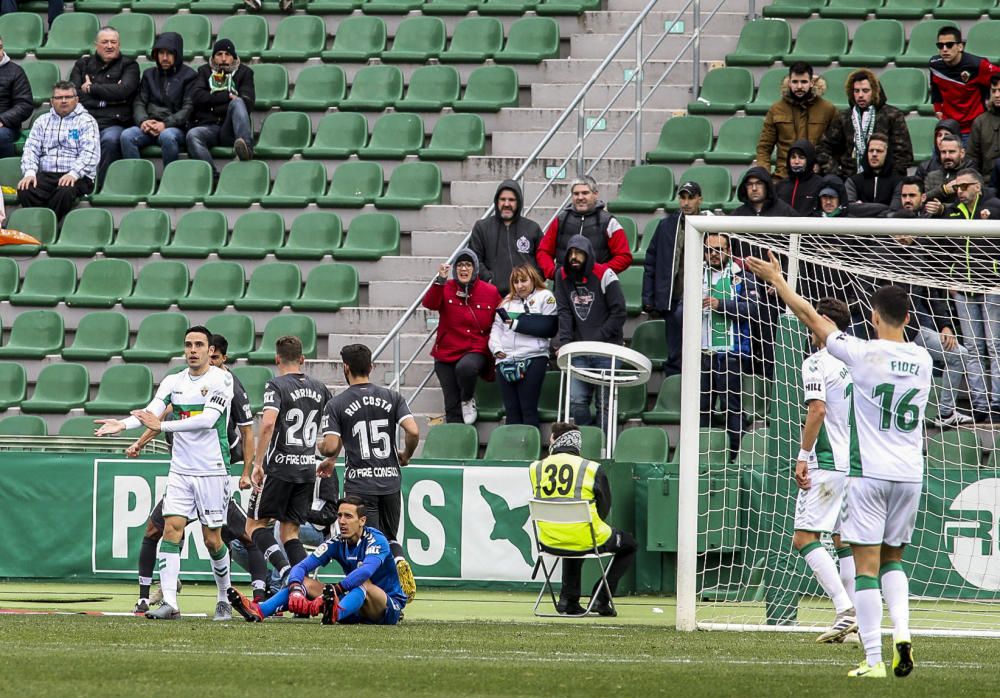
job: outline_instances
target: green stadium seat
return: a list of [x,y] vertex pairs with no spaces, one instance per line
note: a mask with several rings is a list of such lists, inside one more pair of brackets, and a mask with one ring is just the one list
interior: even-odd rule
[[631,317],[635,317],[639,315],[641,311],[641,296],[643,276],[643,269],[642,265],[633,265],[618,275],[620,286],[625,297],[627,314]]
[[560,382],[561,371],[547,371],[543,379],[538,405],[539,417],[541,422],[548,422],[561,421],[559,398]]
[[304,260],[318,260],[333,253],[340,245],[343,237],[341,219],[334,213],[313,211],[300,214],[293,220],[286,243],[275,251],[275,256],[279,259]]
[[264,389],[268,380],[274,377],[272,369],[262,366],[253,366],[241,365],[232,367],[232,373],[244,387],[250,399],[251,410],[255,415],[262,410]]
[[739,466],[751,466],[755,465],[760,466],[766,465],[767,459],[768,428],[762,427],[751,431],[743,435],[740,443],[740,450],[737,456],[736,463]]
[[330,49],[322,52],[322,60],[326,62],[366,62],[371,58],[379,56],[385,49],[387,32],[385,22],[380,17],[356,16],[347,18],[339,24]]
[[228,224],[225,216],[220,212],[214,211],[194,210],[184,214],[177,222],[173,238],[170,243],[161,247],[160,252],[161,256],[171,258],[205,258],[210,254],[217,252],[225,243],[228,231]]
[[226,338],[229,344],[227,354],[230,360],[244,359],[254,347],[255,335],[254,319],[249,315],[238,313],[223,313],[210,318],[204,323],[213,333],[220,334]]
[[982,462],[982,452],[976,431],[957,429],[937,432],[927,435],[926,444],[926,468],[941,468],[954,469],[966,467],[979,468]]
[[847,99],[844,84],[851,73],[855,72],[858,68],[844,67],[836,67],[825,70],[822,75],[827,84],[827,90],[824,97],[837,107],[838,110],[847,108]]
[[[63,437],[93,437],[98,426],[93,416],[79,416],[66,419],[59,427],[58,436]],[[81,0],[77,0],[78,5]]]
[[326,170],[321,162],[297,160],[284,163],[278,171],[271,193],[263,198],[261,203],[264,208],[300,208],[314,202],[325,193],[327,180]]
[[[259,203],[268,192],[270,187],[270,173],[266,162],[256,160],[244,162],[236,161],[228,163],[222,170],[214,192],[205,198],[204,205],[208,207],[222,207],[245,208],[254,203]],[[282,116],[279,112],[276,116]]]
[[664,320],[648,320],[637,325],[633,331],[630,347],[634,350],[640,352],[650,360],[654,369],[658,370],[662,368],[667,353],[664,324]]
[[645,224],[639,245],[636,252],[636,257],[639,259],[634,260],[634,264],[638,264],[643,263],[647,249],[655,234],[655,231],[661,219],[653,218]]
[[11,415],[0,419],[0,435],[7,436],[20,436],[43,437],[48,435],[47,423],[43,418],[33,415],[20,414],[18,415]]
[[16,292],[20,281],[20,273],[18,265],[13,259],[7,258],[0,258],[0,300],[8,300],[11,295]]
[[309,111],[325,111],[332,107],[336,107],[344,98],[346,91],[346,79],[343,69],[335,65],[308,65],[300,72],[291,95],[281,103],[282,109]]
[[[699,450],[702,462],[708,462],[707,458],[723,458],[728,451],[728,438],[725,430],[721,429],[702,428],[699,432]],[[670,463],[679,463],[680,457],[680,448],[674,450]]]
[[150,54],[155,38],[155,25],[152,17],[146,14],[135,12],[117,14],[109,20],[108,25],[115,29],[119,32],[121,54],[132,57],[146,56]]
[[385,194],[374,202],[376,208],[411,209],[418,209],[424,206],[440,202],[442,190],[440,170],[436,164],[425,162],[407,162],[398,166],[392,173],[387,184]]
[[377,260],[385,255],[399,255],[400,235],[399,221],[395,216],[385,213],[365,213],[357,216],[351,221],[342,247],[332,252],[335,260]]
[[403,86],[403,79],[401,71],[396,66],[382,65],[369,65],[362,68],[356,73],[348,97],[340,102],[340,109],[344,111],[382,111],[393,106],[402,98]]
[[905,34],[901,21],[886,19],[877,19],[864,22],[853,33],[851,51],[839,57],[839,62],[842,66],[861,67],[886,66],[905,51]]
[[646,408],[647,400],[647,394],[645,385],[624,386],[619,392],[619,398],[617,416],[618,421],[622,423],[631,419],[638,419]]
[[90,415],[111,414],[126,414],[135,409],[145,408],[152,399],[154,389],[152,372],[147,366],[135,364],[122,364],[108,367],[101,377],[96,397],[84,404],[84,411]]
[[53,84],[61,79],[59,68],[56,64],[43,61],[35,60],[33,61],[24,61],[21,65],[28,79],[32,91],[34,107],[39,107],[50,99]]
[[422,4],[423,0],[367,0],[361,7],[362,11],[367,14],[374,15],[385,15],[400,14],[404,15],[414,11],[418,11]]
[[294,15],[284,18],[277,26],[271,48],[265,50],[261,53],[263,61],[286,62],[299,62],[315,57],[319,57],[325,47],[326,37],[326,29],[323,21],[319,16],[307,15]]
[[40,241],[43,245],[6,245],[0,246],[0,255],[21,257],[22,256],[34,256],[47,246],[53,243],[56,237],[57,222],[53,210],[46,208],[19,208],[11,212],[6,222],[7,228],[28,233]]
[[764,73],[759,82],[756,95],[753,101],[746,105],[745,112],[749,115],[765,116],[772,104],[781,98],[781,85],[788,72],[787,68],[773,68]]
[[988,10],[987,15],[992,19],[1000,19],[1000,5],[997,6]]
[[605,444],[604,433],[599,426],[580,426],[579,429],[581,433],[582,441],[580,455],[584,458],[592,460],[601,460]]
[[587,11],[598,11],[602,8],[600,0],[542,0],[535,9],[536,13],[543,16],[578,16]]
[[681,398],[681,377],[678,373],[665,378],[661,385],[654,408],[643,413],[642,421],[649,424],[680,424]]
[[274,348],[276,340],[283,336],[289,335],[298,337],[302,342],[304,358],[316,358],[317,346],[316,339],[317,335],[315,322],[311,316],[298,314],[278,315],[269,320],[265,328],[258,350],[250,353],[248,358],[251,363],[273,363],[275,355]]
[[252,273],[244,296],[236,299],[234,305],[239,310],[257,310],[278,311],[300,296],[302,284],[300,271],[296,264],[284,262],[274,262],[259,265]]
[[64,325],[62,317],[59,313],[48,310],[35,310],[18,313],[15,317],[7,344],[0,348],[0,358],[41,359],[48,355],[57,354],[62,350],[64,339]]
[[476,429],[473,425],[441,423],[432,426],[428,429],[424,442],[421,458],[427,460],[476,460],[478,453],[478,434]]
[[328,14],[350,14],[355,10],[360,8],[365,0],[309,0],[307,10],[309,14],[323,15]]
[[[20,162],[21,158],[17,156],[13,156],[0,159],[0,184],[5,188],[16,190],[17,185],[22,177],[20,166]],[[3,193],[3,199],[5,204],[15,204],[17,200],[16,193]]]
[[699,97],[696,101],[689,103],[687,109],[690,114],[732,114],[741,109],[753,99],[754,87],[753,77],[747,69],[738,67],[712,69],[705,75]]
[[[732,201],[732,192],[733,186],[728,168],[718,165],[702,165],[689,167],[678,180],[682,182],[692,181],[696,182],[701,186],[703,199],[702,207],[707,210],[724,207]],[[667,204],[667,210],[678,210],[679,202],[675,196]]]
[[17,306],[23,305],[38,306],[55,306],[69,295],[73,293],[76,287],[76,268],[73,262],[67,259],[43,258],[32,263],[26,270],[20,291],[11,295],[10,304]]
[[612,212],[652,212],[663,206],[673,196],[674,183],[672,171],[665,167],[657,165],[633,166],[626,172],[621,184],[617,199],[608,203],[608,210]]
[[0,16],[0,36],[4,37],[4,52],[14,58],[22,58],[29,52],[34,53],[42,43],[44,36],[44,28],[40,15],[28,12],[11,12]]
[[876,9],[875,14],[877,18],[904,19],[919,19],[928,14],[939,4],[939,0],[886,0],[884,6]]
[[786,52],[783,58],[785,63],[789,65],[797,61],[803,61],[814,66],[824,66],[829,65],[848,52],[849,38],[847,27],[842,21],[835,19],[814,19],[803,23],[796,32],[795,46],[790,52]]
[[176,356],[181,356],[183,352],[183,341],[186,329],[190,326],[188,319],[184,314],[172,312],[151,313],[142,319],[132,346],[121,353],[125,362],[147,362],[164,363]]
[[498,383],[497,381],[489,381],[479,380],[476,385],[474,396],[477,403],[478,419],[488,421],[499,421],[503,416],[505,411]]
[[483,0],[479,5],[477,9],[480,15],[489,15],[522,16],[527,12],[533,10],[538,4],[538,0]]
[[[483,63],[502,49],[504,35],[502,23],[494,17],[469,17],[461,20],[454,27],[450,44],[446,50],[438,57],[442,63]],[[425,5],[425,14],[428,6],[438,4],[436,1]]]
[[916,68],[889,68],[879,76],[879,80],[885,92],[888,103],[905,113],[916,110],[920,106],[928,104],[928,86],[927,71]]
[[281,158],[288,158],[299,153],[308,146],[311,139],[311,125],[308,115],[301,112],[290,111],[272,113],[264,120],[258,140],[254,147],[255,156],[266,158],[272,157]]
[[184,58],[189,61],[197,56],[204,56],[211,50],[212,30],[210,21],[204,15],[190,14],[173,14],[163,23],[160,32],[177,32],[183,37]]
[[316,201],[320,207],[347,208],[359,208],[369,203],[373,203],[382,193],[384,178],[381,165],[376,162],[362,162],[350,161],[337,166],[333,172],[328,193]]
[[110,212],[100,208],[84,208],[71,210],[62,221],[60,236],[57,241],[47,247],[47,252],[50,256],[73,257],[93,257],[111,243],[114,232],[114,222]]
[[996,0],[941,0],[940,6],[932,10],[935,18],[952,20],[963,19],[977,19],[996,7]]
[[267,21],[259,15],[234,15],[226,18],[219,28],[216,39],[228,38],[233,41],[242,60],[248,63],[250,57],[261,56],[266,49],[269,35]]
[[5,410],[13,406],[19,405],[26,397],[27,383],[25,368],[18,362],[0,362],[0,410]]
[[308,275],[300,298],[291,299],[291,308],[296,311],[335,311],[345,307],[358,306],[359,290],[358,272],[353,265],[334,263],[316,266]]
[[429,145],[419,151],[418,156],[421,160],[441,161],[464,160],[473,155],[485,155],[486,145],[485,126],[481,117],[476,114],[443,114],[434,126]]
[[187,295],[189,282],[188,266],[184,262],[165,260],[148,262],[140,269],[132,294],[122,300],[122,305],[127,308],[159,309],[167,309],[181,298]]
[[220,261],[203,263],[195,273],[188,295],[177,300],[178,307],[184,310],[222,310],[243,296],[245,281],[243,266],[237,263]]
[[739,37],[735,52],[725,55],[726,64],[736,66],[769,66],[791,50],[791,31],[788,24],[782,19],[757,19],[744,24]]
[[768,17],[805,18],[816,12],[826,4],[827,0],[773,0],[763,8],[763,16]]
[[487,65],[475,69],[468,77],[464,96],[453,104],[453,109],[458,112],[497,112],[504,107],[516,107],[518,103],[519,84],[516,71],[508,66],[491,66]]
[[368,137],[368,121],[362,114],[346,112],[334,112],[323,116],[317,127],[313,143],[302,151],[302,157],[309,159],[347,159],[366,144]]
[[433,58],[437,58],[440,53],[444,51],[446,42],[446,32],[444,22],[436,17],[418,15],[403,19],[397,28],[391,49],[382,52],[381,56],[382,62],[397,63],[413,63],[422,64]]
[[495,62],[510,64],[537,64],[546,58],[559,58],[559,44],[560,40],[559,27],[555,20],[548,17],[525,17],[516,21],[509,27],[504,48],[493,56]]
[[541,440],[539,431],[536,427],[529,425],[502,425],[497,427],[491,432],[484,456],[484,460],[497,460],[520,461],[526,463],[533,461],[539,458],[541,450]]
[[[954,23],[946,20],[934,20],[926,19],[912,26],[907,47],[904,53],[896,57],[896,65],[902,67],[917,67],[926,69],[929,59],[938,53],[936,47],[937,33],[940,28]],[[911,0],[902,0],[908,4]]]
[[133,207],[146,200],[153,194],[156,184],[155,167],[151,161],[143,159],[121,159],[110,164],[99,191],[91,196],[91,203],[98,206],[124,206]]
[[712,125],[707,118],[700,116],[677,116],[666,120],[662,126],[658,142],[654,149],[646,153],[646,160],[651,163],[667,163],[671,162],[686,163],[702,158],[712,145],[713,135]]
[[995,62],[1000,54],[1000,20],[984,20],[973,24],[966,38],[966,51],[970,53],[988,58]]
[[192,0],[132,0],[132,8],[134,11],[154,14],[171,14],[183,9],[189,9]]
[[[634,219],[628,216],[620,215],[614,216],[621,226],[626,236],[630,250],[635,250],[638,236],[637,224]],[[640,263],[642,260],[634,260],[634,263]]]
[[910,116],[906,121],[912,145],[914,161],[918,163],[931,158],[933,154],[935,127],[938,121],[937,117],[923,116]]
[[422,120],[418,115],[405,113],[392,113],[381,116],[375,123],[369,144],[359,150],[357,154],[360,159],[375,160],[403,160],[408,155],[415,155],[423,145],[424,137],[424,128]]
[[192,0],[190,8],[191,13],[206,14],[221,14],[226,15],[234,13],[239,8],[244,7],[242,0]]
[[192,159],[178,159],[164,168],[157,192],[148,197],[149,206],[178,207],[188,208],[205,200],[211,193],[213,178],[212,168],[207,161]]
[[647,463],[664,464],[669,460],[670,443],[668,434],[663,428],[642,426],[622,430],[618,436],[615,447],[614,460],[618,462],[633,463]]
[[821,17],[863,19],[874,12],[884,4],[884,0],[835,0],[834,2],[819,9],[819,13]]
[[767,419],[770,404],[768,384],[766,380],[758,376],[744,376],[742,383],[742,408],[745,415],[750,417],[757,421],[763,421]]
[[81,273],[79,284],[75,293],[68,295],[64,301],[71,307],[111,308],[132,293],[133,281],[133,269],[128,261],[120,259],[97,259],[88,263]]
[[50,58],[78,58],[93,51],[95,39],[100,26],[97,15],[87,12],[74,12],[62,14],[56,17],[49,30],[45,44],[35,50],[36,57],[45,59]]
[[466,15],[475,10],[479,4],[478,0],[426,0],[421,8],[421,12],[426,15]]
[[283,244],[285,231],[282,217],[274,211],[254,211],[240,215],[233,227],[232,235],[227,245],[219,249],[218,254],[219,258],[240,259],[262,259],[273,252]]
[[747,164],[754,160],[756,153],[756,147],[764,122],[764,118],[759,116],[744,116],[746,117],[729,119],[720,126],[715,145],[712,150],[704,154],[704,162],[711,164]]
[[55,413],[64,414],[75,408],[82,407],[89,397],[89,376],[85,366],[74,363],[58,363],[45,366],[38,375],[32,397],[22,402],[20,406],[22,413]]
[[428,65],[417,68],[411,76],[406,96],[396,104],[396,111],[417,111],[436,112],[451,106],[458,99],[460,92],[460,79],[458,71],[451,66],[439,65]]
[[249,66],[254,74],[255,97],[254,106],[255,110],[267,110],[280,105],[288,96],[289,78],[287,70],[283,64],[277,64],[262,63]]

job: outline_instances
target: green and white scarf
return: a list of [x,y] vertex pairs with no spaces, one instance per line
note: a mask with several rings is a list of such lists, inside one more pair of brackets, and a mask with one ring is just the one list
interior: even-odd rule
[[856,168],[858,172],[862,171],[867,155],[867,143],[874,129],[875,115],[875,111],[874,106],[869,106],[862,112],[857,106],[851,107],[851,118],[854,131],[854,153],[856,164]]
[[[706,308],[703,313],[702,348],[713,352],[730,351],[735,345],[733,321],[724,313]],[[722,270],[715,270],[706,264],[703,279],[703,297],[717,298],[722,302],[730,300],[734,297],[740,271],[731,260]]]

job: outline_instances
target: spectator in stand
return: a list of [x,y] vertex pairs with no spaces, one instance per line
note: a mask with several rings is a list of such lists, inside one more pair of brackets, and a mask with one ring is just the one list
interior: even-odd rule
[[781,180],[787,176],[787,152],[795,141],[806,140],[815,146],[820,140],[837,112],[836,107],[823,97],[827,88],[825,80],[821,77],[814,77],[813,66],[804,62],[796,62],[790,66],[788,76],[783,79],[781,86],[781,99],[772,104],[766,115],[757,147],[756,165],[770,172],[772,151],[777,147],[775,171],[773,177]]
[[606,210],[604,202],[599,199],[598,185],[592,177],[585,175],[576,179],[571,186],[571,201],[548,226],[538,247],[536,259],[546,279],[554,279],[557,264],[561,264],[565,258],[568,242],[575,235],[584,235],[591,242],[593,262],[607,266],[616,273],[620,273],[629,267],[632,261],[632,256],[626,235],[618,221]]
[[645,255],[642,291],[642,309],[647,314],[657,313],[664,319],[665,327],[666,357],[664,364],[664,375],[669,376],[681,373],[681,339],[683,304],[683,290],[684,222],[687,216],[701,215],[702,191],[698,183],[690,181],[682,184],[678,191],[679,211],[670,213],[658,223]]
[[[48,24],[50,29],[55,18],[62,14],[64,10],[64,0],[48,0],[47,6],[48,10],[47,14]],[[0,0],[0,15],[19,11],[18,0]]]
[[744,175],[737,188],[737,198],[743,204],[730,214],[734,216],[763,216],[767,217],[796,216],[796,211],[788,204],[776,196],[773,180],[764,168],[758,167],[751,167]]
[[849,178],[845,185],[849,209],[852,216],[863,217],[877,217],[887,215],[894,201],[898,199],[898,187],[902,178],[894,173],[888,138],[884,134],[876,133],[869,138],[867,156],[861,171]]
[[218,174],[210,149],[216,146],[233,147],[237,157],[243,161],[252,159],[253,129],[250,114],[255,98],[254,72],[239,60],[234,43],[224,37],[215,42],[211,60],[198,68],[191,95],[193,108],[190,122],[192,126],[185,137],[189,157],[204,160],[211,165],[216,179]]
[[[489,340],[496,309],[500,304],[501,298],[495,287],[488,282],[478,279],[478,257],[471,249],[460,250],[454,260],[454,269],[447,263],[440,264],[438,273],[423,299],[424,307],[439,312],[439,318],[435,343],[431,353],[435,361],[435,371],[443,392],[446,422],[474,424],[478,416],[474,394],[477,377],[494,380],[494,364],[489,346]],[[450,270],[453,278],[448,278]]]
[[778,199],[790,205],[798,215],[809,216],[814,212],[818,203],[817,197],[822,185],[822,177],[815,173],[816,155],[814,145],[809,140],[797,140],[789,149],[787,155],[787,167],[788,177],[775,185],[775,194]]
[[493,284],[503,296],[511,290],[507,287],[511,272],[515,267],[527,264],[537,268],[536,255],[542,236],[542,231],[537,223],[521,216],[523,197],[520,186],[514,180],[505,180],[499,185],[494,198],[494,210],[492,214],[477,221],[473,228],[469,246],[480,259],[480,278]]
[[931,216],[925,208],[927,201],[925,194],[924,182],[918,176],[909,176],[902,179],[900,183],[899,196],[899,204],[900,210],[912,213],[914,217],[923,218]]
[[868,139],[876,132],[888,135],[894,170],[897,175],[905,176],[913,160],[912,146],[904,114],[894,107],[887,104],[884,90],[874,73],[868,69],[859,69],[852,72],[844,83],[849,106],[834,118],[817,147],[817,159],[824,172],[835,174],[846,180],[860,170],[866,157]]
[[917,167],[914,175],[924,180],[929,173],[941,168],[939,148],[942,138],[946,135],[951,135],[960,140],[961,138],[961,132],[959,123],[953,119],[942,119],[936,124],[934,134],[934,145],[931,158],[920,163]]
[[21,136],[21,125],[31,117],[33,110],[33,98],[31,88],[24,70],[3,51],[3,40],[0,36],[0,157],[9,157],[15,154],[14,145]]
[[822,178],[822,186],[819,192],[818,203],[813,215],[817,217],[831,218],[838,217],[848,217],[847,206],[841,204],[847,200],[845,188],[840,178],[834,175],[828,175]]
[[990,60],[964,52],[965,45],[960,30],[954,26],[945,26],[938,30],[937,40],[938,56],[932,57],[929,62],[931,99],[938,119],[953,119],[959,122],[963,147],[967,145],[973,121],[984,112],[984,104],[988,97],[991,76],[1000,74],[1000,68],[992,64]]
[[196,77],[195,71],[183,63],[183,37],[175,32],[167,32],[158,37],[149,55],[157,64],[147,69],[142,76],[139,92],[134,104],[134,125],[124,131],[121,137],[121,149],[123,157],[131,159],[141,158],[140,149],[155,144],[161,145],[164,166],[178,159],[181,148],[185,141],[185,129],[192,109],[191,88]]
[[1000,74],[995,74],[990,76],[990,95],[988,108],[976,118],[972,125],[968,144],[967,153],[969,157],[974,163],[977,170],[986,177],[990,177],[990,183],[995,191],[1000,185],[1000,136]]
[[524,264],[513,269],[508,278],[509,293],[503,300],[497,310],[489,340],[489,347],[495,360],[499,384],[505,408],[506,424],[526,424],[540,427],[538,405],[549,357],[549,341],[559,331],[556,301],[534,264]]
[[[946,209],[950,206],[958,202],[957,194],[952,185],[959,172],[968,169],[975,169],[975,163],[967,156],[960,140],[950,135],[946,135],[941,138],[939,150],[941,164],[940,168],[929,173],[924,181],[925,190],[928,201],[935,201],[940,203],[942,209]],[[937,206],[928,206],[929,210],[936,214],[941,212]]]
[[107,170],[111,163],[121,158],[121,147],[120,142],[123,131],[133,125],[133,102],[137,94],[140,80],[138,65],[134,59],[121,55],[119,32],[112,27],[104,27],[97,33],[94,55],[82,57],[75,62],[70,75],[70,81],[76,86],[81,103],[96,121],[100,130],[100,160],[97,172],[97,181],[102,181]]
[[[950,186],[955,191],[957,200],[954,204],[946,208],[943,215],[948,218],[974,220],[1000,217],[1000,200],[993,197],[992,192],[984,193],[982,175],[977,171],[970,168],[959,171]],[[991,253],[986,258],[990,265],[994,264],[996,255]],[[966,250],[966,256],[971,257],[973,252]]]
[[36,118],[25,144],[21,160],[22,179],[18,183],[18,204],[23,207],[46,207],[52,209],[60,221],[76,204],[80,197],[88,195],[93,191],[100,154],[99,129],[95,120],[80,103],[75,85],[68,81],[58,81],[53,86],[50,111]]

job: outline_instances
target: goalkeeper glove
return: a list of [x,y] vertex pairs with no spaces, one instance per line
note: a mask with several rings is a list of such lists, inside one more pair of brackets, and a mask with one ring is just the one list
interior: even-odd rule
[[311,609],[311,605],[308,601],[305,588],[301,583],[296,582],[289,585],[288,609],[295,614],[309,615]]

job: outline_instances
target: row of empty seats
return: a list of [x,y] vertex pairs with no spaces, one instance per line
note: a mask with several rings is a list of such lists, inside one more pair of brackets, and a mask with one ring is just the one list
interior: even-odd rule
[[[565,16],[578,15],[585,11],[600,9],[600,0],[307,0],[295,0],[294,8],[313,15],[348,14],[358,10],[368,14],[398,15],[413,12],[435,15],[463,15],[475,12],[485,15],[518,16],[532,11],[540,15]],[[136,12],[172,14],[184,8],[195,14],[215,14],[230,15],[245,7],[242,0],[77,0],[75,6],[82,12],[115,12],[130,8]],[[281,13],[278,0],[263,0],[261,10],[265,14],[277,14]],[[34,9],[33,5],[38,5],[40,11],[45,11],[45,3],[38,0],[20,3]]]
[[877,18],[908,19],[919,19],[927,15],[951,20],[964,19],[975,19],[985,15],[1000,19],[1000,10],[997,0],[774,0],[762,10],[765,17],[802,18],[818,12],[821,17],[863,19],[873,14]]

